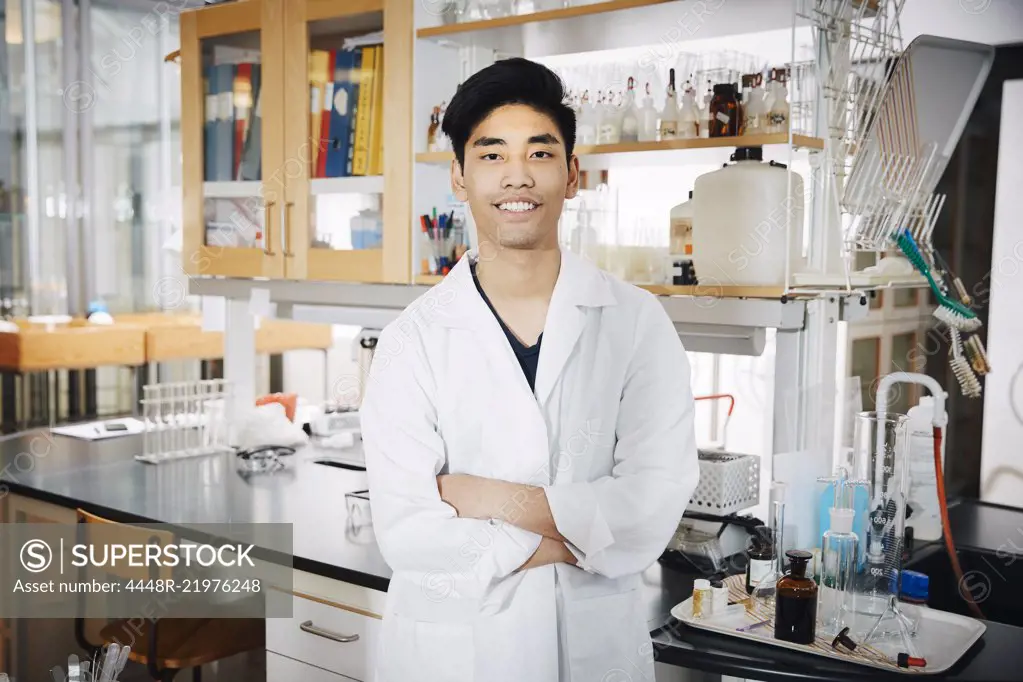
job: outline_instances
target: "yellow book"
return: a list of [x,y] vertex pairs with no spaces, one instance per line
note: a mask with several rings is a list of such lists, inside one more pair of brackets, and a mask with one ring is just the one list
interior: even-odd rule
[[309,54],[308,62],[310,89],[310,125],[309,132],[310,146],[309,150],[310,168],[310,177],[315,177],[322,145],[321,136],[322,115],[327,80],[332,77],[329,73],[329,52],[322,50],[314,50]]
[[372,75],[375,69],[375,63],[377,50],[376,46],[365,46],[363,50],[361,67],[359,71],[359,87],[355,126],[354,145],[352,168],[352,175],[359,176],[367,176],[368,168],[369,139],[371,118],[370,113],[373,96],[373,90]]
[[383,175],[383,102],[384,80],[384,46],[380,45],[377,52],[376,67],[374,77],[374,97],[371,109],[372,119],[369,151],[370,157],[370,175]]

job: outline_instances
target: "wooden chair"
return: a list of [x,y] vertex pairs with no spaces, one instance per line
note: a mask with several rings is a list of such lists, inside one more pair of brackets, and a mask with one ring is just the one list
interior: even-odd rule
[[[260,618],[148,618],[120,619],[107,623],[100,631],[100,643],[89,642],[85,634],[84,597],[80,595],[80,614],[75,621],[75,635],[79,645],[91,655],[105,644],[116,643],[132,646],[128,659],[146,666],[151,677],[161,682],[170,682],[182,669],[191,668],[193,682],[200,682],[203,665],[246,652],[265,648],[265,620]],[[120,524],[78,509],[79,543],[88,535],[88,524],[105,524],[117,527],[118,542],[137,544],[177,544],[171,532]],[[105,568],[109,574],[123,580],[153,580],[170,578],[170,568],[118,566]]]

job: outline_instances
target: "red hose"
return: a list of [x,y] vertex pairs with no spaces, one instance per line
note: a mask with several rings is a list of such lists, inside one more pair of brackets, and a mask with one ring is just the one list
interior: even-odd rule
[[951,528],[948,512],[941,456],[941,447],[942,439],[940,427],[933,427],[933,433],[936,480],[938,501],[942,519],[944,541],[957,581],[960,593],[966,601],[971,612],[977,619],[984,619],[983,614],[968,590],[964,590],[964,575],[958,557],[952,537]]

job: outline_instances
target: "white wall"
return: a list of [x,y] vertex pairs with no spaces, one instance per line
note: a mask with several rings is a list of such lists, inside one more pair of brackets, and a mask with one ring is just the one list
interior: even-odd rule
[[922,34],[928,34],[995,45],[1009,43],[1023,42],[1023,3],[1018,0],[907,0],[900,21],[904,40],[907,45],[915,37]]
[[1023,342],[1023,314],[1023,224],[1019,217],[1018,191],[1023,185],[1023,162],[1018,154],[1023,142],[1023,132],[1018,123],[1023,117],[1023,79],[1005,82],[1004,88],[999,146],[987,346],[992,372],[986,379],[982,447],[980,493],[981,500],[1020,507],[1023,496],[1023,461],[1019,456],[1019,443],[1023,441]]

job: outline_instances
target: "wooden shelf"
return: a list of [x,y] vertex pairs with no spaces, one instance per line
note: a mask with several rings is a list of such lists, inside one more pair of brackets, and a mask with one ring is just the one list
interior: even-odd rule
[[384,176],[353,176],[351,177],[325,178],[314,178],[310,180],[310,194],[314,195],[347,193],[352,194],[378,194],[384,192]]
[[203,182],[203,199],[260,197],[262,194],[262,182],[258,181],[224,181],[220,182]]
[[672,2],[674,0],[611,0],[591,4],[492,19],[451,24],[419,29],[416,33],[417,38],[435,38],[474,31],[489,30],[540,22],[568,19]]
[[439,283],[443,280],[444,276],[440,275],[430,275],[416,274],[414,280],[415,284],[431,286]]
[[[696,149],[745,147],[788,144],[788,133],[769,134],[748,135],[736,137],[700,138],[642,142],[629,142],[599,145],[578,145],[574,151],[579,156]],[[448,163],[455,158],[453,152],[425,152],[416,154],[416,161],[422,163]],[[793,144],[798,148],[823,149],[824,140],[796,133],[793,137]]]
[[[745,298],[768,299],[780,299],[785,292],[784,286],[737,286],[703,285],[682,286],[666,285],[636,285],[658,296],[690,296],[700,298]],[[788,296],[794,296],[791,291]]]
[[92,325],[76,319],[73,323],[57,326],[52,329],[34,325],[21,327],[18,332],[0,333],[0,367],[10,371],[22,372],[64,369],[88,369],[106,366],[139,366],[145,364],[145,327],[132,324]]

